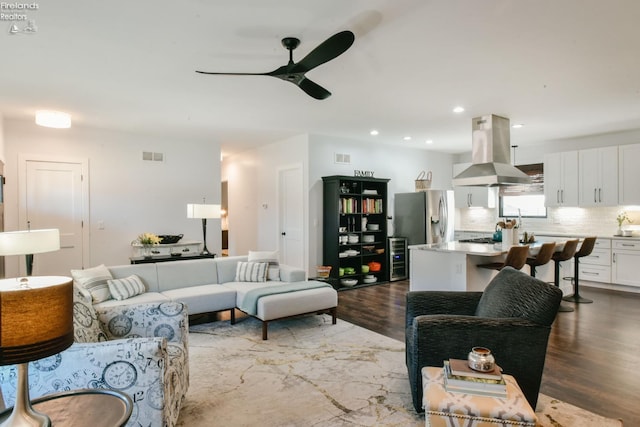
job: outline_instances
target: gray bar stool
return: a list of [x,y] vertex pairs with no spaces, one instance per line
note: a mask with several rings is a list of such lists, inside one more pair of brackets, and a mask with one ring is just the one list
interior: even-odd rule
[[[560,262],[569,260],[575,255],[579,239],[565,241],[564,245],[563,250],[559,252],[554,252],[551,259],[555,262],[554,274],[554,284],[559,287],[560,279]],[[570,312],[574,311],[574,309],[565,305],[561,304],[558,311],[561,312]]]
[[578,303],[591,303],[594,301],[580,296],[579,293],[579,258],[587,256],[591,254],[594,248],[597,237],[588,237],[584,239],[582,244],[579,250],[575,253],[574,258],[574,277],[573,279],[574,291],[573,295],[563,297],[563,300],[566,301]]
[[549,242],[543,244],[540,249],[536,257],[529,257],[526,259],[526,263],[530,268],[530,275],[535,278],[536,272],[536,267],[544,265],[548,263],[554,253],[556,244],[555,242]]

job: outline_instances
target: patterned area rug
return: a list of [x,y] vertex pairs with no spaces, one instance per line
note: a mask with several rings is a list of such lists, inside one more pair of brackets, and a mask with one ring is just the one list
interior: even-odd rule
[[[330,316],[320,315],[275,322],[269,325],[269,341],[261,340],[261,323],[249,317],[233,325],[223,321],[191,326],[189,339],[190,388],[180,413],[178,426],[305,426],[425,426],[425,417],[413,410],[404,359],[404,343],[386,337],[341,320],[332,326]],[[595,427],[622,426],[620,421],[605,418],[541,394],[537,411],[540,427]]]

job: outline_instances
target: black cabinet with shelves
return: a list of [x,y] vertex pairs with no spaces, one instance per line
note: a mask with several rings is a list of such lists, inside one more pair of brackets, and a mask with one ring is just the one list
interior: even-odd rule
[[[387,187],[388,179],[342,176],[329,176],[323,178],[323,265],[332,266],[330,276],[338,288],[349,288],[384,282],[388,280],[387,233]],[[379,269],[375,268],[377,263]]]

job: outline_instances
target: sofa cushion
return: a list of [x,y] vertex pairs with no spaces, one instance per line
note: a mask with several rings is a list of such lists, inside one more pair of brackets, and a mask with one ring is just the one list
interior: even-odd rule
[[478,303],[475,316],[498,318],[522,318],[540,324],[550,326],[553,322],[557,313],[557,306],[548,305],[553,299],[545,295],[558,293],[558,288],[542,281],[523,272],[510,267],[505,267],[492,279],[485,289]]
[[234,308],[236,303],[236,291],[217,284],[193,286],[190,287],[165,291],[162,294],[173,301],[180,302],[185,304],[190,315],[217,311],[228,310]]
[[76,285],[73,285],[73,312],[74,334],[74,341],[81,343],[92,343],[106,340],[106,336],[102,330],[97,314],[92,303],[92,298],[90,294],[87,290]]
[[160,292],[176,289],[207,284],[216,284],[218,279],[216,259],[204,259],[184,260],[173,262],[155,263],[158,276],[158,284]]
[[280,281],[280,273],[278,257],[278,251],[249,251],[248,256],[248,262],[268,262],[267,280],[276,281]]
[[146,291],[145,285],[137,275],[132,275],[128,277],[120,279],[112,279],[107,281],[112,298],[116,300],[124,300],[143,293]]
[[71,274],[76,284],[85,289],[88,290],[92,297],[94,303],[105,301],[111,298],[111,294],[108,287],[107,281],[113,278],[108,268],[103,264],[95,267],[82,270],[71,270]]
[[170,298],[158,292],[146,292],[122,301],[111,299],[98,303],[94,304],[95,309],[101,309],[120,306],[131,305],[143,304],[150,303],[156,303],[171,302]]
[[238,262],[246,262],[249,258],[246,256],[231,256],[229,257],[223,257],[215,259],[217,266],[217,271],[218,277],[217,284],[223,284],[229,282],[235,281],[236,271]]
[[241,282],[265,282],[267,279],[267,271],[268,263],[256,262],[238,262],[236,270],[236,275],[235,280]]
[[157,271],[155,263],[144,263],[140,264],[128,264],[108,267],[114,280],[128,277],[134,274],[140,278],[146,289],[146,292],[159,292]]

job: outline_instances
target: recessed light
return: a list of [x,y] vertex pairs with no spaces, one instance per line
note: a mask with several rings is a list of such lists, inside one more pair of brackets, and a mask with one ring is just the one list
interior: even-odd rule
[[410,141],[412,139],[411,136],[406,136],[402,138],[404,139],[402,140],[406,141]]
[[427,144],[432,144],[433,142],[433,140],[429,139],[428,139],[424,142]]
[[454,114],[455,113],[461,113],[465,111],[464,107],[458,106],[453,109]]
[[41,126],[53,128],[71,128],[71,116],[67,113],[56,111],[42,110],[36,111],[35,122],[36,124]]
[[379,134],[379,131],[374,129],[370,131],[370,135],[375,136]]
[[513,127],[512,128],[516,129],[521,128],[525,125],[523,124],[515,124],[511,126]]

